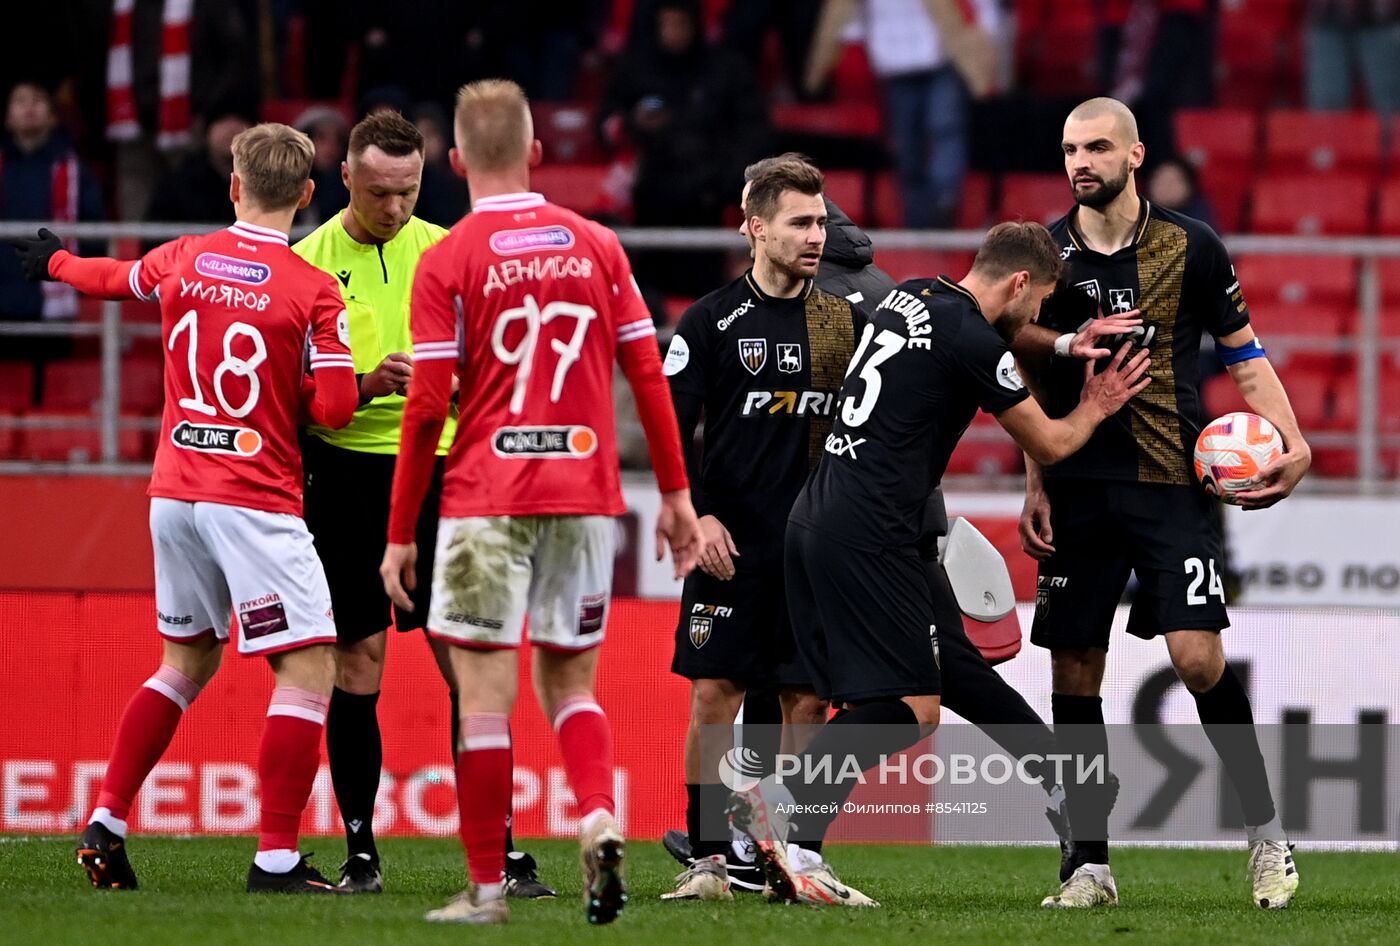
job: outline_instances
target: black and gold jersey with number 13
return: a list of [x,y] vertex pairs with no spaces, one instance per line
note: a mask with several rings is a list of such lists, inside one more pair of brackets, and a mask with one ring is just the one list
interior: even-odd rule
[[[1042,308],[1039,322],[1059,332],[1073,332],[1088,319],[1140,309],[1144,319],[1157,325],[1152,347],[1152,384],[1115,415],[1102,423],[1083,449],[1045,472],[1048,477],[1103,479],[1177,485],[1192,485],[1191,452],[1203,423],[1199,369],[1200,342],[1204,331],[1220,338],[1249,325],[1249,312],[1226,250],[1217,235],[1204,223],[1144,201],[1132,243],[1110,256],[1090,249],[1076,226],[1077,209],[1048,228],[1060,245],[1068,268],[1068,278]],[[1056,358],[1044,380],[1047,415],[1062,418],[1075,408],[1083,381],[1083,368],[1077,361]]]

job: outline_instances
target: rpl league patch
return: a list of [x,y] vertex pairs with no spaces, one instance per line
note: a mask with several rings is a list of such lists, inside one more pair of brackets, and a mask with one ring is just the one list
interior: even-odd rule
[[238,610],[241,633],[244,640],[252,640],[290,629],[284,605],[277,594],[269,594],[240,604]]
[[583,637],[598,633],[603,629],[606,606],[606,595],[584,595],[580,600],[578,627],[578,636]]
[[713,619],[706,617],[691,617],[689,625],[689,638],[696,649],[702,648],[711,638]]
[[767,347],[767,340],[762,338],[745,338],[738,340],[738,347],[741,363],[752,374],[756,376],[766,363]]

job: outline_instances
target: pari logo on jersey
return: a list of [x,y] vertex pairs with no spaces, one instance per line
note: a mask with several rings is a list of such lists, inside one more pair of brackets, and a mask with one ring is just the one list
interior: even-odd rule
[[240,259],[220,254],[207,252],[199,254],[195,261],[194,268],[202,276],[252,285],[261,285],[267,282],[273,273],[271,267],[265,264]]
[[171,440],[176,447],[200,452],[251,457],[260,452],[263,440],[259,432],[251,428],[214,424],[196,424],[183,420],[171,430]]
[[749,417],[764,414],[783,414],[801,416],[830,416],[835,404],[836,392],[808,391],[748,391],[740,416]]
[[496,456],[507,459],[544,459],[563,458],[582,459],[592,456],[596,451],[598,444],[597,434],[591,427],[580,425],[567,426],[534,426],[504,427],[497,430],[492,440],[492,447]]
[[573,232],[565,226],[557,225],[498,231],[492,234],[489,241],[493,251],[500,255],[511,255],[543,250],[563,250],[572,248],[576,241]]

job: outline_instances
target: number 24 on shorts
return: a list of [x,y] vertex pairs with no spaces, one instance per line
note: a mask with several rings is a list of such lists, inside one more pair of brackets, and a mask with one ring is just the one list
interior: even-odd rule
[[1203,605],[1208,603],[1208,597],[1213,596],[1224,602],[1225,596],[1222,582],[1214,558],[1207,559],[1209,578],[1207,594],[1201,594],[1200,589],[1206,582],[1207,566],[1198,556],[1184,560],[1184,569],[1186,574],[1193,578],[1187,589],[1187,605]]

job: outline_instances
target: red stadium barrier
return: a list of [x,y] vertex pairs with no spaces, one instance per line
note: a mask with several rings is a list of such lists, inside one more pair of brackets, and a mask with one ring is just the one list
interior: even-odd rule
[[[14,832],[71,832],[88,814],[125,700],[157,667],[161,646],[154,631],[154,598],[147,594],[0,593],[0,686],[9,695],[7,718],[0,740],[0,830]],[[616,794],[625,825],[634,837],[654,837],[684,823],[682,743],[688,716],[688,684],[668,671],[678,603],[623,599],[614,603],[599,676],[599,699],[613,724],[618,768]],[[134,831],[155,833],[222,834],[255,832],[258,812],[255,761],[272,678],[264,660],[239,657],[230,649],[216,678],[189,710],[169,752],[139,795],[132,813]],[[392,639],[380,709],[386,775],[375,830],[388,835],[452,835],[457,823],[451,763],[448,696],[420,633]],[[536,706],[527,665],[521,671],[519,707],[514,715],[516,832],[522,836],[573,835],[577,816],[551,729]],[[339,833],[340,825],[324,761],[303,827],[308,833]]]

